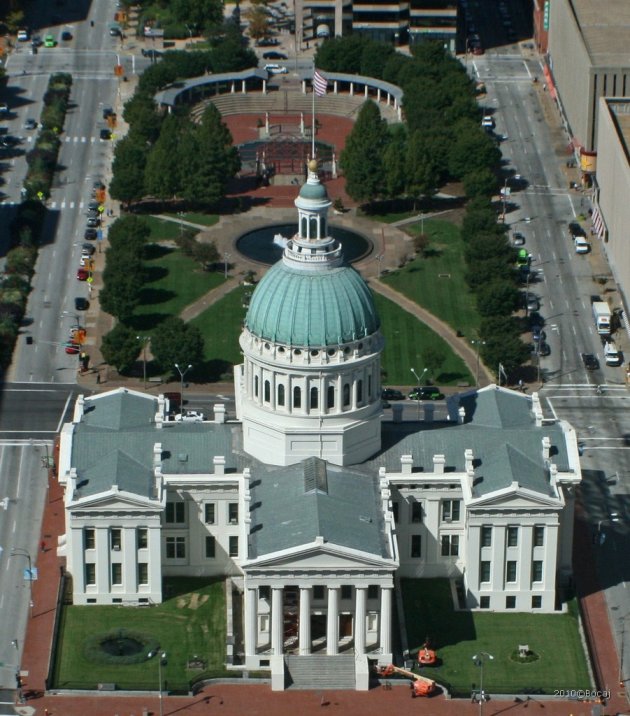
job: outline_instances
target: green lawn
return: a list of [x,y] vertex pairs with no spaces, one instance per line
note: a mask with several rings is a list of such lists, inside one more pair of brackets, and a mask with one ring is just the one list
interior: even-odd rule
[[150,241],[155,242],[176,240],[175,239],[181,231],[181,227],[179,223],[169,221],[153,216],[143,216],[144,221],[148,224],[151,230],[151,234]]
[[[426,258],[419,256],[403,268],[384,276],[383,280],[394,288],[450,325],[454,330],[458,330],[468,337],[474,336],[479,324],[479,316],[476,310],[473,294],[468,289],[464,279],[465,265],[463,257],[464,244],[458,227],[444,220],[426,220],[424,224],[424,231],[429,237],[429,245]],[[420,226],[415,224],[407,230],[412,233],[420,233]]]
[[381,327],[386,343],[382,358],[382,368],[386,374],[384,383],[394,385],[407,385],[416,384],[410,369],[414,368],[418,374],[424,368],[422,354],[424,349],[430,346],[439,348],[446,357],[440,371],[435,375],[430,376],[431,380],[438,385],[455,385],[460,382],[468,381],[472,385],[474,380],[462,359],[454,353],[450,347],[441,337],[399,306],[375,292],[374,299],[381,321]]
[[[481,650],[490,654],[495,658],[484,662],[484,690],[497,693],[553,693],[554,689],[589,689],[590,680],[576,619],[571,608],[567,614],[537,614],[527,613],[499,614],[472,612],[454,612],[448,580],[425,580],[403,579],[401,583],[409,648],[412,653],[417,652],[428,635],[442,662],[440,667],[423,669],[422,673],[450,686],[457,693],[470,692],[472,684],[478,685],[479,669],[471,658]],[[510,656],[521,644],[525,644],[540,657],[537,661],[522,664],[511,661]]]
[[142,288],[140,296],[141,302],[135,312],[132,322],[133,328],[150,333],[166,318],[171,315],[178,315],[183,308],[225,281],[223,273],[203,271],[199,265],[175,249],[155,245],[149,248],[150,258],[144,263],[149,278]]
[[215,225],[219,220],[219,216],[215,214],[207,214],[192,212],[184,212],[182,215],[170,213],[165,213],[166,216],[170,216],[178,220],[181,218],[181,220],[208,227]]
[[225,674],[226,612],[223,581],[191,579],[166,580],[165,589],[170,587],[172,596],[161,604],[151,607],[91,606],[65,606],[63,612],[54,677],[54,688],[94,689],[97,683],[115,683],[118,689],[144,689],[157,690],[158,666],[156,657],[138,664],[120,665],[102,665],[86,659],[84,652],[84,640],[91,635],[104,634],[119,629],[134,630],[154,637],[167,655],[167,662],[162,669],[164,682],[170,690],[188,689],[189,681],[203,672],[186,668],[188,660],[196,655],[205,661],[207,674]]
[[252,293],[253,288],[241,286],[232,291],[190,322],[197,326],[204,337],[206,366],[204,368],[207,380],[216,381],[220,379],[223,374],[230,372],[231,366],[242,363],[243,358],[240,351],[239,338],[247,309],[243,305],[246,294]]

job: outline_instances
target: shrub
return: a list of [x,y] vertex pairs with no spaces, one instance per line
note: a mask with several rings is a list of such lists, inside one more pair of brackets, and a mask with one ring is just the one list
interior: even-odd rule
[[[104,634],[92,635],[85,640],[83,651],[86,659],[92,662],[104,664],[120,665],[141,663],[148,660],[148,654],[156,652],[159,648],[159,643],[153,636],[146,634],[121,628]],[[106,642],[118,639],[127,639],[139,642],[141,647],[136,653],[116,655],[107,652],[102,648]]]

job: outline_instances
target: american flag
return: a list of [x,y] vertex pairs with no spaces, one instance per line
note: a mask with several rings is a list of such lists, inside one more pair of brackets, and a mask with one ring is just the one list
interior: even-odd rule
[[316,95],[321,97],[326,95],[328,82],[326,78],[316,69],[313,76],[313,87]]

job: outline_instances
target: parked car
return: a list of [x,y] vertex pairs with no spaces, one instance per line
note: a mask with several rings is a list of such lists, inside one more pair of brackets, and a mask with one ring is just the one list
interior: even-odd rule
[[590,252],[591,248],[590,243],[583,237],[579,236],[574,238],[575,252],[579,254],[585,254]]
[[445,397],[443,393],[442,394],[437,386],[423,386],[414,388],[409,394],[409,399],[414,400],[441,400]]
[[525,237],[522,233],[518,232],[514,232],[512,235],[512,245],[516,247],[520,247],[522,246],[526,243],[526,239]]
[[265,64],[264,68],[268,73],[273,75],[276,74],[284,74],[288,73],[288,68],[275,64]]
[[551,352],[550,346],[544,341],[541,341],[530,344],[530,350],[532,354],[537,355],[543,357],[549,356]]
[[0,145],[6,148],[13,147],[20,143],[20,139],[11,135],[7,135],[0,138]]
[[481,125],[484,129],[489,130],[487,129],[492,130],[495,128],[496,124],[494,118],[490,115],[485,115],[482,119]]
[[17,33],[17,41],[20,42],[27,42],[29,39],[29,35],[28,31],[24,29],[20,29]]
[[402,391],[389,388],[383,388],[381,396],[383,400],[404,400],[405,397]]
[[586,233],[583,227],[577,222],[574,221],[569,223],[568,228],[569,232],[574,239],[577,237],[586,237]]
[[100,216],[92,216],[94,217],[89,217],[87,220],[87,227],[90,228],[97,228],[100,224]]
[[102,113],[103,119],[106,120],[111,116],[115,114],[113,108],[108,106],[107,106],[103,108]]
[[52,48],[56,47],[57,43],[56,39],[51,35],[46,35],[44,39],[44,47],[48,48]]
[[163,52],[153,49],[144,49],[144,47],[141,51],[142,56],[148,58],[153,59],[157,59],[163,56]]
[[112,134],[110,130],[106,128],[104,128],[100,130],[99,135],[100,139],[103,140],[110,140],[111,138],[111,134]]
[[594,354],[586,353],[582,353],[581,356],[584,366],[587,370],[592,371],[599,369],[599,363],[598,359]]
[[537,312],[540,308],[540,304],[538,299],[536,295],[528,292],[523,294],[523,304],[528,312]]
[[95,228],[87,228],[84,233],[84,239],[89,240],[96,240],[97,238],[97,229]]
[[69,343],[64,344],[66,354],[75,355],[79,354],[81,349],[81,345],[77,343],[71,342],[67,342]]
[[536,324],[532,326],[532,335],[534,342],[540,342],[546,340],[546,333],[540,324]]
[[70,41],[74,38],[73,37],[72,33],[68,31],[63,31],[61,35],[61,40],[64,41]]
[[40,35],[34,35],[31,41],[31,45],[34,47],[40,47],[43,43],[43,41]]
[[256,46],[261,47],[269,47],[276,46],[280,44],[278,38],[262,38],[256,42]]
[[77,271],[76,278],[80,281],[85,281],[89,278],[90,272],[86,269],[82,267],[79,267]]
[[286,60],[289,58],[286,54],[276,51],[269,51],[262,54],[263,59],[272,60]]
[[38,125],[38,123],[35,119],[31,118],[27,118],[24,124],[24,129],[29,130],[33,130],[37,129]]
[[79,311],[83,311],[89,309],[89,302],[86,298],[80,297],[75,297],[74,302],[75,310]]
[[82,254],[86,254],[86,255],[90,256],[94,254],[96,250],[94,245],[90,243],[83,243],[82,246]]
[[201,422],[204,420],[204,416],[202,412],[189,410],[184,413],[179,413],[175,415],[175,421],[180,422]]

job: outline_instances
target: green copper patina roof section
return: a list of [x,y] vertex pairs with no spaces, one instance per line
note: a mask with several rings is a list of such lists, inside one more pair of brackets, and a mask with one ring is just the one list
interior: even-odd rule
[[325,186],[320,183],[310,183],[306,182],[300,189],[299,196],[304,199],[319,201],[328,201],[328,195]]
[[379,329],[380,323],[370,290],[364,280],[353,268],[346,266],[325,269],[321,271],[306,271],[293,268],[280,261],[271,268],[254,291],[246,319],[246,325],[250,332],[259,338],[286,345],[302,347],[334,346],[371,335]]

